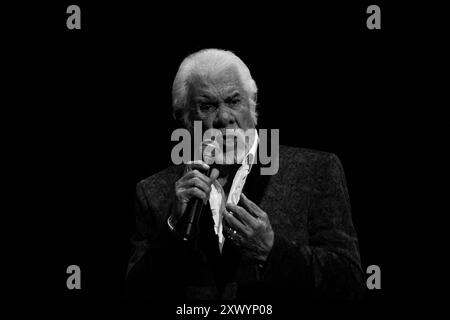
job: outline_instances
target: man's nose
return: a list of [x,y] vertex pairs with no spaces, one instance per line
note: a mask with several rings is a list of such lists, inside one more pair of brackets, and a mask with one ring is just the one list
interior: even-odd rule
[[235,118],[231,111],[228,107],[222,106],[218,107],[218,111],[214,120],[214,124],[213,124],[215,128],[223,128],[234,127],[235,122]]

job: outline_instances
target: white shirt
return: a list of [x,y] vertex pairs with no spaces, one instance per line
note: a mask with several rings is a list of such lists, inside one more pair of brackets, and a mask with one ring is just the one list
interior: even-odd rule
[[[253,144],[244,158],[241,166],[237,171],[234,177],[226,203],[231,203],[236,205],[239,201],[241,193],[244,187],[246,179],[254,162],[258,143],[258,135],[256,129],[254,131],[254,137]],[[222,222],[223,218],[223,212],[225,209],[225,201],[224,203],[225,194],[223,189],[219,182],[216,179],[211,186],[211,190],[209,200],[211,210],[214,222],[214,230],[216,235],[218,235],[220,253],[222,250],[225,239],[223,233],[223,226]]]

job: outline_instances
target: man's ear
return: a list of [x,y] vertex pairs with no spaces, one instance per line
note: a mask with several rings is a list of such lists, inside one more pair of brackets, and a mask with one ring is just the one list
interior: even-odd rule
[[183,115],[183,109],[178,109],[174,110],[172,114],[174,119],[178,122],[182,121]]
[[189,111],[185,111],[181,117],[179,121],[180,125],[188,130],[193,134],[192,129],[193,131],[193,122],[191,113]]
[[186,124],[188,120],[188,116],[186,111],[183,109],[178,109],[173,111],[173,117],[175,121],[177,124],[178,125],[182,127],[186,127]]

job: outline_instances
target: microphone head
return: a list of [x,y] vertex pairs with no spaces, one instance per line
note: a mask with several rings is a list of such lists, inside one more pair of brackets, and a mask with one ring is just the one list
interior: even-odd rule
[[201,146],[202,150],[202,154],[203,160],[206,164],[210,165],[214,163],[215,163],[215,158],[219,149],[218,143],[213,140],[204,140]]

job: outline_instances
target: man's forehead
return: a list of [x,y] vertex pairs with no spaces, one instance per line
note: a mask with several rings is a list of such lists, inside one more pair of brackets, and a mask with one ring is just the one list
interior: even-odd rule
[[219,72],[209,73],[206,75],[199,75],[193,76],[190,82],[192,90],[194,88],[196,93],[212,93],[218,89],[222,92],[233,91],[238,89],[240,92],[242,88],[242,84],[240,80],[239,74],[236,67],[232,66]]

